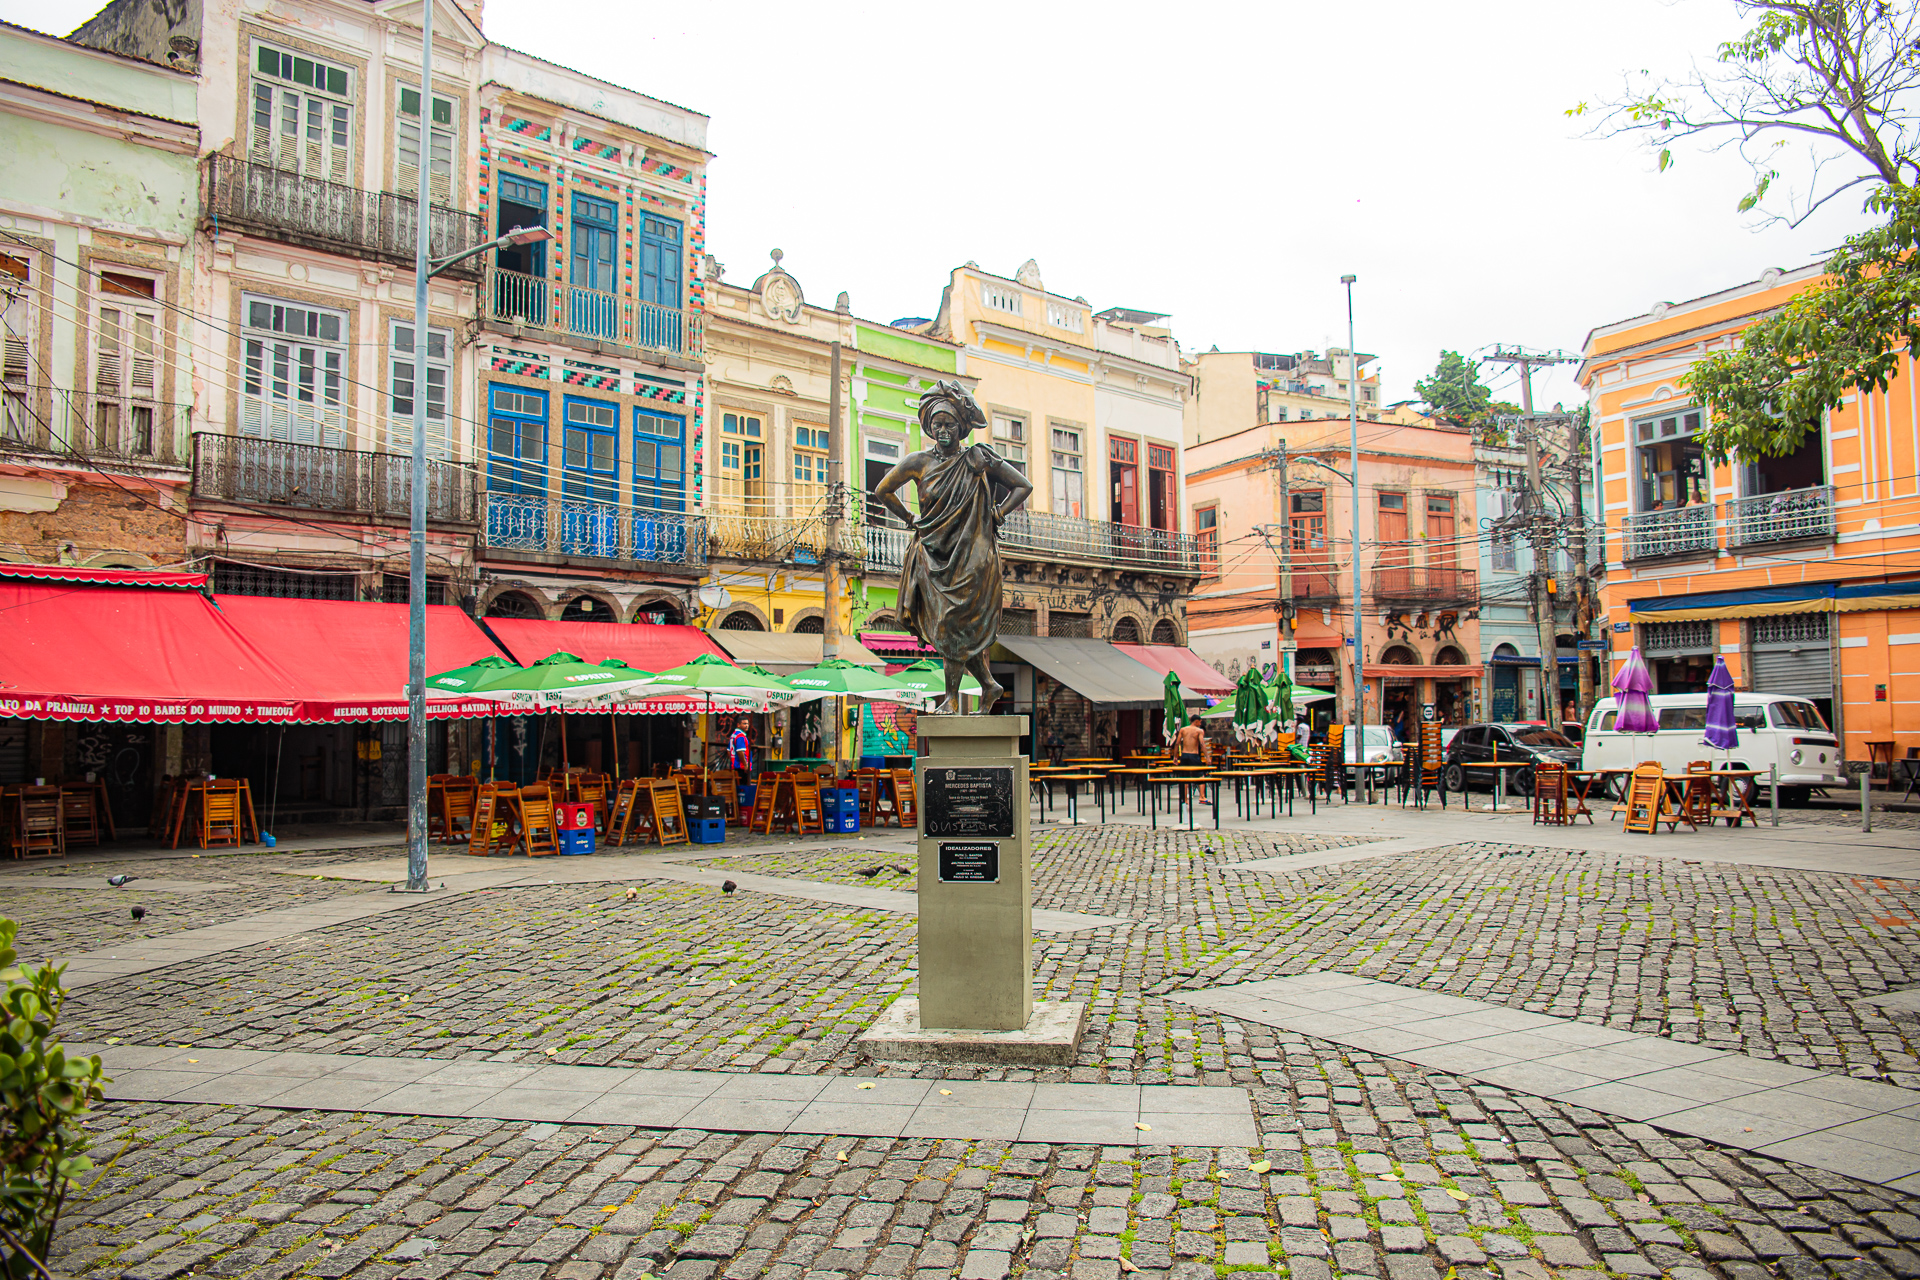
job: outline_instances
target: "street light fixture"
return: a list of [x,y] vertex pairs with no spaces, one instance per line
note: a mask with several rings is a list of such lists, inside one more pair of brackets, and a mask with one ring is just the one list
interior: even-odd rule
[[1361,517],[1359,470],[1357,397],[1359,372],[1354,335],[1353,288],[1358,276],[1347,274],[1340,277],[1340,282],[1345,286],[1349,324],[1348,356],[1349,360],[1350,441],[1351,525],[1352,587],[1352,705],[1356,761],[1365,760],[1360,740],[1364,716],[1364,694],[1361,607],[1360,525]]
[[[551,233],[546,227],[514,228],[497,238],[437,261],[429,257],[431,210],[429,185],[431,165],[420,165],[416,212],[415,296],[413,336],[413,396],[409,551],[408,690],[408,816],[406,892],[427,891],[427,734],[425,688],[426,433],[429,282],[433,276],[461,262],[484,253],[547,240]],[[423,6],[421,86],[432,85],[433,4]]]

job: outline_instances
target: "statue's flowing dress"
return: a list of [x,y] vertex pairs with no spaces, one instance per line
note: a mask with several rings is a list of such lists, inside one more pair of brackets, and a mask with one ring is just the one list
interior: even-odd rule
[[988,472],[999,459],[988,447],[976,444],[948,457],[932,451],[926,471],[917,478],[922,518],[905,554],[901,576],[900,609],[904,625],[946,659],[963,662],[985,652],[997,636],[1002,587],[993,496]]

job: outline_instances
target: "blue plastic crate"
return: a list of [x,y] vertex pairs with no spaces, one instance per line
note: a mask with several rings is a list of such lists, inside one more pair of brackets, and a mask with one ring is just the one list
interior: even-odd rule
[[757,791],[757,784],[745,783],[739,784],[737,800],[739,808],[744,812],[750,812],[753,805]]
[[859,817],[857,812],[835,814],[828,818],[825,825],[825,831],[836,833],[857,833],[860,829]]
[[725,818],[701,818],[692,820],[688,824],[690,842],[700,844],[719,844],[725,842]]
[[583,829],[562,831],[558,833],[559,852],[563,855],[583,855],[595,853],[595,831],[590,827]]

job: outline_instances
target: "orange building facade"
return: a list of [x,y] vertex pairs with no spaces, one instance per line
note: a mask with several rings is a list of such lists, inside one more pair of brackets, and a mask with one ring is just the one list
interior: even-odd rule
[[1706,414],[1681,385],[1695,360],[1738,343],[1740,332],[1823,278],[1816,265],[1789,272],[1771,270],[1752,282],[1595,329],[1586,340],[1579,377],[1590,398],[1608,564],[1603,592],[1611,671],[1638,645],[1654,673],[1657,692],[1703,691],[1715,656],[1724,656],[1739,688],[1812,697],[1843,740],[1848,761],[1897,758],[1920,746],[1920,371],[1909,354],[1887,392],[1852,393],[1791,456],[1713,464],[1696,442]]

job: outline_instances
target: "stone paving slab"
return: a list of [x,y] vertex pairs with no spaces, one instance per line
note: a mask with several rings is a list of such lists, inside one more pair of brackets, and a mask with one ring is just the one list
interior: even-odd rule
[[108,1098],[118,1101],[205,1103],[383,1114],[628,1125],[741,1132],[1099,1143],[1123,1147],[1142,1145],[1258,1146],[1260,1139],[1247,1089],[1227,1086],[1154,1086],[781,1075],[521,1064],[227,1049],[75,1043],[69,1054],[101,1054],[109,1075]]
[[[730,879],[742,890],[862,909],[917,915],[917,893],[862,885],[846,885],[800,878],[767,876],[733,868],[711,868],[680,865],[680,859],[707,858],[723,846],[696,846],[692,851],[646,855],[612,853],[573,858],[553,857],[531,863],[520,859],[475,859],[453,854],[429,858],[429,881],[454,884],[477,867],[517,878],[502,883],[533,884],[553,883],[584,884],[660,880],[718,887]],[[397,882],[405,878],[404,858],[300,869],[289,874],[332,876],[381,882]],[[1042,909],[1033,911],[1033,926],[1036,931],[1069,933],[1129,923],[1124,917]],[[876,842],[871,848],[877,853],[887,850],[887,843]]]
[[1318,971],[1280,979],[1215,988],[1174,998],[1184,1003],[1544,1097],[1904,1190],[1920,1190],[1920,1092],[1699,1046],[1334,972]]

